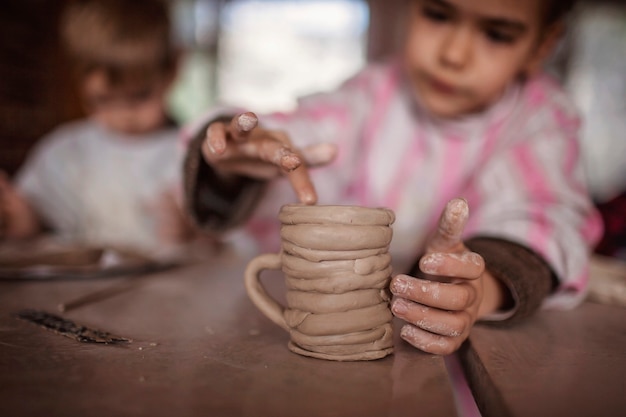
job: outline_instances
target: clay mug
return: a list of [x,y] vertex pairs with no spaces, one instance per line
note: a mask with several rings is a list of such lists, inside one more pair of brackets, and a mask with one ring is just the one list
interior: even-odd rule
[[[333,206],[291,204],[282,207],[279,214],[281,245],[281,252],[259,255],[249,262],[245,272],[245,284],[250,299],[262,313],[290,334],[289,349],[297,354],[331,360],[373,360],[389,355],[393,350],[391,320],[388,286],[391,275],[391,258],[388,251],[392,236],[391,225],[396,217],[390,209],[355,206]],[[259,279],[264,270],[280,270],[284,276],[287,290],[286,297],[287,305],[283,306],[269,295]]]

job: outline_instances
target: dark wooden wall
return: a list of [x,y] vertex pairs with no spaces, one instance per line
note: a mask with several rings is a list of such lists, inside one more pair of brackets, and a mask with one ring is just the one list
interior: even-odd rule
[[0,16],[0,169],[13,174],[34,142],[58,124],[81,115],[70,73],[58,41],[58,15],[66,0],[2,0]]

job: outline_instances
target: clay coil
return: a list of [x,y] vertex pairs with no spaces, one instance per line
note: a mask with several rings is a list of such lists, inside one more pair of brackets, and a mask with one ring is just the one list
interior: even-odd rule
[[315,292],[291,291],[287,291],[286,297],[288,306],[293,309],[307,311],[316,314],[321,314],[335,312],[343,312],[378,304],[384,301],[388,302],[390,299],[389,293],[384,289],[363,289],[345,293],[333,294],[324,294]]
[[285,224],[301,224],[305,223],[312,224],[328,223],[354,225],[391,225],[395,220],[395,215],[393,211],[385,208],[370,208],[355,206],[336,206],[314,205],[290,204],[282,207],[278,217],[281,222]]
[[282,262],[282,269],[285,274],[296,276],[303,279],[312,279],[323,278],[340,274],[351,273],[355,273],[359,275],[368,275],[378,271],[386,269],[391,264],[391,257],[388,253],[355,260],[344,260],[313,262],[284,253],[281,256]]
[[352,345],[366,343],[383,338],[392,336],[393,331],[391,323],[386,323],[378,327],[368,330],[339,335],[312,336],[304,334],[293,329],[290,331],[291,339],[292,340],[299,345],[313,345],[318,346],[341,345]]
[[392,337],[387,337],[389,338],[375,340],[366,343],[349,345],[329,345],[325,346],[311,345],[303,345],[297,344],[302,348],[313,352],[338,355],[349,353],[353,354],[356,353],[362,353],[370,351],[377,351],[392,347],[393,343]]
[[375,360],[383,358],[393,353],[393,347],[381,350],[358,353],[352,353],[341,355],[337,355],[313,352],[299,347],[292,342],[288,342],[288,348],[293,352],[305,356],[307,356],[319,359],[341,361],[358,361]]
[[343,293],[355,290],[373,288],[379,289],[388,287],[392,271],[392,267],[390,266],[384,270],[368,275],[360,275],[351,273],[333,274],[325,278],[311,279],[300,279],[288,274],[285,275],[286,287],[291,290],[304,291],[312,291],[327,294]]
[[316,225],[308,225],[283,225],[280,232],[282,240],[291,242],[298,246],[313,249],[333,251],[336,250],[356,250],[369,249],[389,246],[392,238],[392,229],[387,226],[329,225],[324,224]]
[[392,320],[392,315],[387,302],[382,302],[380,304],[350,311],[337,313],[317,314],[287,309],[284,314],[285,320],[288,326],[296,329],[300,332],[309,335],[331,335],[358,332],[377,327]]
[[338,260],[351,260],[378,255],[388,252],[389,248],[388,246],[379,248],[356,250],[337,251],[319,250],[304,248],[287,241],[283,241],[282,244],[283,251],[291,255],[305,259],[314,262]]

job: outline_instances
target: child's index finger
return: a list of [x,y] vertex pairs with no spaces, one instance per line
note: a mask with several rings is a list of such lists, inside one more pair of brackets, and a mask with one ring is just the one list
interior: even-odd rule
[[235,141],[239,142],[244,141],[252,130],[257,127],[258,123],[258,117],[254,113],[250,112],[246,112],[237,115],[232,119],[228,127],[228,131],[231,136]]
[[313,184],[308,173],[307,167],[305,165],[301,165],[300,167],[286,174],[300,202],[307,205],[314,205],[317,201],[317,194]]
[[458,249],[463,231],[469,217],[469,208],[466,200],[461,198],[455,198],[448,202],[440,218],[437,230],[429,245],[429,251],[444,252],[453,251]]

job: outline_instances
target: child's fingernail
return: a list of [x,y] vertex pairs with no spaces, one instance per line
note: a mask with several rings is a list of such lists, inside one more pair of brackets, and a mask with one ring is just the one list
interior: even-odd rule
[[316,203],[317,201],[317,195],[313,192],[306,190],[300,190],[298,193],[299,199],[301,203],[308,205],[312,205]]
[[404,278],[398,276],[393,279],[393,280],[391,284],[391,289],[392,293],[397,294],[403,294],[407,291],[408,287],[408,281]]
[[408,308],[405,301],[401,299],[395,299],[392,303],[392,311],[396,314],[403,314],[407,312]]
[[401,328],[401,330],[400,334],[402,338],[414,338],[417,334],[415,333],[417,333],[416,329],[412,326],[408,325],[406,325]]
[[252,130],[257,125],[258,121],[258,119],[251,113],[245,113],[240,115],[238,119],[238,123],[240,128],[242,132],[248,132]]
[[280,163],[283,168],[289,172],[294,170],[300,166],[301,165],[301,161],[299,157],[293,154],[289,154],[285,155],[280,156]]
[[435,274],[441,265],[443,261],[443,256],[436,254],[431,254],[423,257],[420,262],[420,268],[424,273],[428,273]]
[[463,256],[463,259],[475,265],[482,266],[484,262],[482,256],[478,254],[473,252],[469,252]]
[[224,148],[223,144],[219,142],[215,143],[207,138],[205,142],[206,149],[210,152],[209,153],[217,155],[217,154],[221,153],[224,149]]

